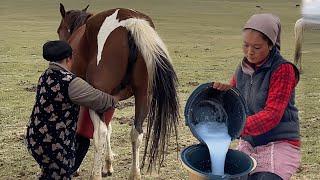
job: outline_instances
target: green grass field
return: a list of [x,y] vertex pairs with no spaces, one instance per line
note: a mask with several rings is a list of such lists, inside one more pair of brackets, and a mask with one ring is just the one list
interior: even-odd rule
[[[181,117],[179,141],[182,148],[198,142],[192,136],[188,128],[184,126],[183,110],[186,100],[197,84],[212,81],[218,81],[227,82],[233,73],[242,56],[241,43],[241,30],[244,23],[253,13],[268,12],[277,14],[282,22],[282,55],[289,60],[292,60],[294,47],[293,32],[294,23],[300,16],[300,9],[295,6],[301,1],[267,0],[260,1],[244,0],[182,0],[178,1],[166,0],[133,1],[127,0],[91,1],[63,0],[66,9],[82,9],[90,2],[89,12],[98,12],[117,7],[125,7],[138,10],[151,16],[158,32],[168,47],[180,82],[179,93],[181,101]],[[42,59],[42,44],[48,40],[57,39],[56,29],[60,22],[59,1],[7,0],[2,0],[0,4],[0,22],[1,26],[0,37],[0,179],[34,179],[39,168],[24,146],[22,137],[33,105],[35,94],[32,89],[41,73],[47,66],[47,62]],[[296,93],[297,105],[300,111],[302,147],[302,165],[299,172],[295,175],[294,179],[320,179],[319,169],[320,169],[319,143],[320,129],[320,83],[319,63],[320,51],[320,32],[307,32],[305,39],[303,57],[304,73],[301,77]],[[130,125],[114,120],[113,125],[112,144],[113,150],[116,154],[114,166],[115,172],[111,179],[124,179],[128,178],[131,159],[131,144],[129,140]],[[160,175],[144,175],[143,179],[187,179],[188,174],[177,158],[176,148],[172,144],[164,166],[161,171]],[[89,179],[93,151],[91,149],[83,163],[81,176],[76,179]],[[130,118],[133,114],[133,107],[128,107],[116,113],[117,118],[125,117]],[[256,8],[257,4],[263,8]]]

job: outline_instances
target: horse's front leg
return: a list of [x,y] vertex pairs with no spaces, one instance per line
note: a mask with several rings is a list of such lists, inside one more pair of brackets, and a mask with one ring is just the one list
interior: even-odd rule
[[139,153],[143,138],[143,131],[142,127],[144,119],[146,118],[147,112],[147,106],[146,95],[143,95],[139,96],[135,96],[135,116],[134,125],[132,125],[131,133],[132,151],[132,163],[131,170],[129,178],[131,180],[140,180],[141,178],[140,168],[139,161]]
[[93,135],[94,151],[94,156],[93,167],[90,179],[93,180],[98,180],[102,179],[102,174],[103,160],[105,156],[106,139],[107,133],[107,125],[104,123],[96,112],[90,109],[89,111],[91,120],[93,121],[94,131]]

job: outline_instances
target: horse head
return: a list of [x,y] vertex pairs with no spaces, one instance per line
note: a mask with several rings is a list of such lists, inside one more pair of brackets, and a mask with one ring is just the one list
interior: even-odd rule
[[66,12],[65,8],[64,8],[63,4],[60,3],[60,13],[62,18],[59,26],[57,30],[58,35],[60,40],[64,40],[66,41],[69,39],[73,32],[74,32],[80,27],[85,24],[87,20],[92,14],[86,12],[89,6],[88,4],[84,9],[80,10],[70,10]]

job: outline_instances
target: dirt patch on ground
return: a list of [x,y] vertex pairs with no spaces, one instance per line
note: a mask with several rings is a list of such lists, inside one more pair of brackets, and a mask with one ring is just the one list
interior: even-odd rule
[[24,89],[29,92],[36,92],[37,88],[37,85],[32,85],[29,87],[25,87]]
[[132,125],[134,121],[134,116],[130,117],[131,118],[126,117],[114,118],[116,122],[118,122],[120,124],[129,124],[127,125],[132,126]]
[[193,86],[197,86],[201,83],[197,82],[187,82],[186,85]]
[[135,102],[134,104],[134,99],[132,98],[126,101],[119,102],[117,106],[115,107],[120,110],[121,110],[125,108],[134,106]]
[[29,92],[36,92],[37,88],[37,84],[31,83],[30,81],[26,80],[22,80],[17,83],[17,85],[21,87],[23,87],[23,89]]

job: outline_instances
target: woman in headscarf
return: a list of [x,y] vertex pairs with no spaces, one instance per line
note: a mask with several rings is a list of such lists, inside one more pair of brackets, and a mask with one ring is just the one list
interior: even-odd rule
[[257,162],[257,168],[250,174],[249,179],[269,180],[276,179],[289,179],[296,171],[300,164],[301,157],[300,152],[299,124],[298,111],[295,105],[295,88],[299,80],[299,73],[296,67],[291,63],[283,58],[280,53],[280,34],[281,28],[279,18],[271,14],[255,14],[248,20],[243,29],[243,48],[244,58],[236,70],[230,84],[225,84],[217,82],[213,83],[213,87],[219,90],[227,90],[232,87],[238,88],[245,100],[249,110],[244,129],[239,142],[238,149],[253,157]]

